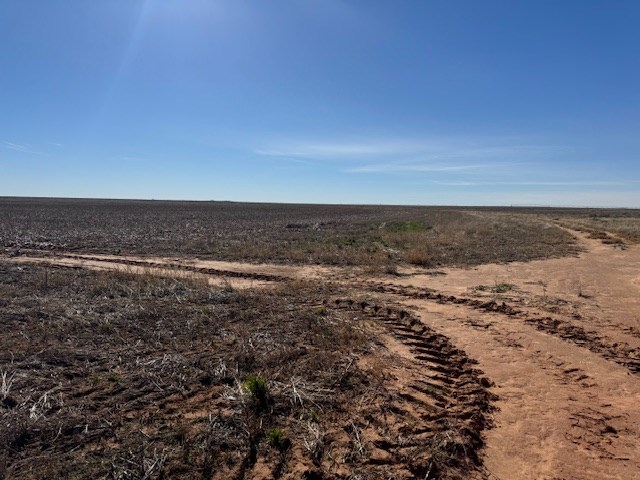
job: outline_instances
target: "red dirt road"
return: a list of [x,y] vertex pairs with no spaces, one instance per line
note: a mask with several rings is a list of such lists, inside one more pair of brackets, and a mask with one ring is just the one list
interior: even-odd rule
[[[431,328],[448,336],[454,344],[479,361],[479,366],[496,384],[495,392],[499,397],[494,428],[486,434],[485,465],[496,477],[503,479],[632,479],[640,477],[640,378],[634,364],[624,365],[627,361],[640,359],[640,339],[637,333],[640,326],[640,248],[634,246],[622,251],[581,237],[587,251],[578,257],[504,265],[486,265],[471,269],[447,269],[444,276],[418,275],[396,279],[392,283],[432,289],[447,295],[478,297],[506,303],[520,311],[515,314],[493,313],[451,303],[437,303],[427,300],[405,300]],[[513,284],[515,288],[503,294],[473,290],[478,285],[494,285],[503,283]],[[551,319],[569,327],[541,331],[537,317]]]

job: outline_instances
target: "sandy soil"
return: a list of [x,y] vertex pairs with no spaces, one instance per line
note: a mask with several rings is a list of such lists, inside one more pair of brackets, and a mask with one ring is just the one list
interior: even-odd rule
[[[632,342],[638,347],[636,332],[640,330],[640,245],[625,246],[624,250],[578,234],[580,241],[587,250],[579,256],[522,263],[490,264],[468,269],[442,269],[443,275],[427,275],[414,269],[405,271],[406,275],[394,280],[393,284],[433,289],[448,295],[462,295],[500,300],[531,312],[542,311],[570,316],[580,320],[587,326],[610,329],[606,332],[620,334],[620,340]],[[512,289],[501,295],[490,290],[501,284],[513,285]],[[486,286],[487,290],[478,290],[478,286]]]
[[487,432],[484,465],[497,477],[503,479],[521,479],[636,478],[640,467],[637,440],[640,436],[640,378],[631,374],[623,367],[606,360],[588,350],[568,343],[500,314],[473,311],[467,307],[434,304],[427,301],[410,301],[411,305],[431,328],[448,336],[454,344],[479,361],[479,366],[497,385],[494,391],[498,396],[495,428]]
[[[627,479],[638,478],[640,470],[640,452],[637,443],[640,438],[640,376],[618,361],[623,355],[638,358],[640,343],[637,333],[640,326],[639,286],[640,248],[635,246],[622,250],[580,237],[587,250],[578,257],[502,265],[486,265],[471,269],[446,269],[441,276],[418,274],[383,281],[416,289],[433,289],[445,295],[476,298],[514,305],[518,313],[506,315],[448,302],[435,303],[428,300],[405,300],[431,328],[448,336],[452,342],[479,361],[479,366],[496,384],[495,392],[499,397],[495,428],[488,431],[484,466],[497,477],[503,479],[580,479],[584,478]],[[560,332],[540,331],[534,319],[540,315],[547,315],[587,333],[588,340],[575,340],[564,330]],[[620,357],[608,358],[590,344],[591,332],[599,344],[610,347]],[[515,285],[513,289],[503,294],[474,288],[480,285],[495,286],[503,283]]]
[[274,282],[297,278],[318,279],[336,275],[341,270],[318,266],[293,267],[267,264],[254,264],[193,259],[189,258],[139,257],[96,254],[91,255],[30,250],[21,250],[19,255],[10,257],[16,263],[55,265],[59,267],[82,268],[164,276],[202,276],[212,284],[227,284],[234,288],[249,288],[269,285]]
[[448,337],[453,344],[478,361],[478,366],[496,385],[493,391],[500,397],[496,402],[495,427],[487,432],[484,463],[490,476],[501,479],[639,479],[640,465],[640,302],[640,245],[621,249],[579,236],[585,251],[577,257],[519,263],[486,265],[469,269],[444,269],[440,275],[413,269],[401,271],[399,276],[364,277],[349,270],[316,266],[296,267],[158,258],[141,258],[95,255],[60,254],[26,251],[7,259],[19,263],[48,263],[64,267],[124,270],[157,274],[199,274],[216,281],[232,281],[237,287],[263,285],[287,279],[310,279],[314,281],[336,281],[353,286],[355,294],[376,295],[409,308],[431,329]]

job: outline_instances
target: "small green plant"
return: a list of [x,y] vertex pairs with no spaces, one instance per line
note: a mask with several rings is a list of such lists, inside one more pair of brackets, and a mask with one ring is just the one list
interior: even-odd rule
[[340,248],[344,246],[352,246],[357,244],[358,242],[357,238],[352,236],[339,236],[341,237],[336,237],[335,240],[336,245]]
[[393,222],[385,225],[384,230],[391,232],[409,232],[411,233],[428,231],[432,229],[431,226],[422,221],[405,221],[403,222]]
[[113,325],[107,320],[104,320],[100,322],[98,329],[100,334],[109,334],[113,333],[114,329]]
[[505,293],[513,289],[515,285],[511,284],[502,282],[503,283],[497,283],[493,286],[481,285],[475,287],[475,290],[482,291],[489,291],[495,293]]
[[434,385],[428,384],[424,387],[425,394],[426,393],[437,395],[441,395],[442,394],[442,390]]
[[327,310],[326,306],[323,305],[316,308],[316,313],[319,315],[324,316],[327,314]]
[[503,282],[495,285],[492,290],[496,293],[505,293],[513,289],[514,285],[506,283]]
[[274,427],[268,431],[266,435],[268,442],[271,446],[280,450],[285,450],[289,442],[285,435],[283,430],[277,427]]
[[92,385],[94,386],[100,382],[102,378],[100,374],[96,372],[94,372],[90,375],[89,379]]
[[243,383],[243,389],[250,394],[256,403],[257,407],[260,409],[266,408],[268,401],[268,395],[266,382],[264,378],[258,375],[249,375]]

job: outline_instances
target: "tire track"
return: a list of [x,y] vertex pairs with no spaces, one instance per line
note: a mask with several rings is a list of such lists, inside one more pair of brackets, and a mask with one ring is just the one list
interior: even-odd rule
[[494,476],[503,479],[553,479],[572,480],[578,478],[635,479],[640,465],[636,442],[640,435],[640,414],[637,410],[637,402],[640,397],[640,380],[621,367],[608,361],[586,349],[568,345],[560,338],[552,337],[499,313],[478,311],[467,306],[433,302],[428,300],[406,300],[401,303],[416,312],[420,320],[434,330],[447,336],[453,345],[479,361],[479,366],[496,383],[495,392],[499,397],[496,401],[495,427],[486,431],[485,466]]
[[640,375],[640,349],[634,348],[625,343],[615,342],[594,331],[590,331],[565,319],[547,316],[533,316],[524,311],[515,308],[504,302],[499,303],[493,300],[485,301],[476,299],[443,294],[431,289],[421,289],[388,284],[377,282],[361,283],[361,288],[368,290],[373,290],[379,293],[415,299],[434,301],[443,304],[449,304],[466,306],[485,312],[492,312],[518,319],[527,324],[534,326],[536,329],[557,337],[565,341],[587,349],[602,356],[602,357],[625,367],[633,374]]
[[[208,267],[203,267],[174,262],[143,259],[119,258],[111,258],[104,256],[78,255],[65,253],[28,252],[28,255],[21,254],[12,256],[9,260],[19,263],[36,263],[48,260],[51,264],[62,267],[79,268],[87,268],[87,262],[92,262],[107,269],[119,270],[123,267],[135,267],[153,269],[157,271],[180,271],[206,275],[233,278],[255,280],[267,282],[279,282],[290,280],[291,277],[267,273],[241,271]],[[59,259],[67,259],[73,261],[68,264],[60,263]]]
[[396,385],[398,393],[390,404],[386,426],[393,425],[393,434],[389,438],[406,439],[402,442],[383,441],[373,442],[388,454],[388,458],[407,464],[410,472],[417,478],[437,478],[440,472],[453,469],[459,472],[462,478],[469,478],[474,471],[482,478],[487,478],[479,453],[484,444],[483,432],[492,426],[493,403],[496,398],[489,390],[492,383],[476,366],[477,362],[469,358],[465,352],[453,346],[448,338],[430,328],[412,313],[401,307],[349,299],[339,298],[334,301],[335,307],[362,312],[368,318],[383,327],[383,334],[390,335],[394,341],[384,341],[385,345],[395,353],[409,360],[413,367]]
[[[490,459],[488,467],[502,478],[543,478],[566,479],[578,478],[588,471],[590,476],[604,478],[633,478],[640,465],[636,449],[640,419],[638,412],[640,361],[638,349],[577,324],[575,320],[538,313],[502,302],[445,294],[432,289],[403,286],[348,277],[336,271],[334,276],[320,280],[326,285],[367,294],[374,293],[389,297],[418,310],[419,316],[402,307],[385,305],[366,300],[337,299],[335,306],[363,313],[373,324],[382,326],[383,343],[407,360],[405,376],[398,383],[382,420],[371,413],[363,423],[355,422],[348,435],[358,437],[360,432],[372,437],[371,461],[381,465],[405,464],[414,477],[429,477],[445,466],[490,475],[484,468],[478,454],[484,445],[483,435],[487,435],[491,448],[484,450]],[[214,276],[244,278],[274,283],[307,278],[293,267],[290,275],[211,268],[141,259],[106,259],[102,256],[54,255],[22,258],[25,262],[71,260],[78,264],[72,268],[88,268],[83,262],[91,261],[105,264],[171,272],[190,272]],[[476,370],[467,354],[479,359],[483,368],[497,384],[499,413],[496,429],[489,430],[493,398],[487,388],[493,383]],[[469,463],[463,464],[459,451],[471,452]],[[429,451],[444,445],[443,454],[434,457]],[[391,434],[380,439],[375,433],[383,430]],[[408,439],[403,443],[387,439]]]

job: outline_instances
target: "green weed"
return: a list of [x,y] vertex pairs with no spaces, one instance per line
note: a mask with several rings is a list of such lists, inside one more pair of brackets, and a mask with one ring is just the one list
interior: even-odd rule
[[260,376],[256,375],[249,375],[243,383],[243,389],[250,394],[256,403],[257,407],[260,409],[266,408],[268,401],[268,394],[266,382],[264,378]]
[[268,431],[266,435],[268,442],[271,446],[280,450],[285,450],[289,443],[288,439],[286,438],[283,430],[277,427],[274,427]]

